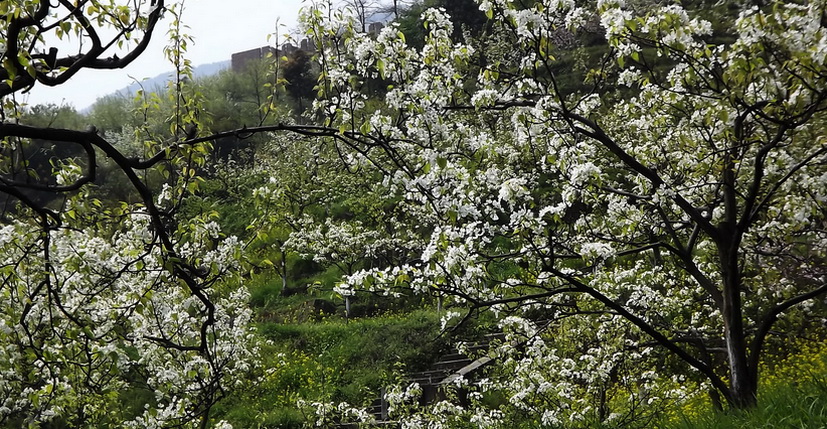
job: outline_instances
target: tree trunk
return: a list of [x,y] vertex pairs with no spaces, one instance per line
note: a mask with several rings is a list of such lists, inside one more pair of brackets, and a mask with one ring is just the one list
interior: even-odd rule
[[744,330],[741,294],[741,284],[740,269],[738,259],[739,235],[734,231],[728,231],[719,244],[719,253],[723,283],[723,306],[722,313],[724,324],[724,334],[730,370],[730,390],[728,400],[732,408],[748,408],[756,405],[756,386],[751,373],[747,353],[747,343]]
[[282,288],[280,293],[283,297],[287,295],[287,269],[286,256],[287,258],[286,252],[282,251],[281,254],[281,268],[280,272],[282,279]]
[[724,334],[730,373],[730,386],[727,398],[730,406],[737,409],[756,406],[756,385],[753,381],[747,353],[747,342],[745,337],[741,293],[742,286],[739,253],[743,232],[739,223],[738,194],[736,190],[736,166],[739,155],[736,148],[732,148],[726,153],[722,178],[723,188],[724,220],[716,229],[716,241],[723,285],[722,315],[724,324]]

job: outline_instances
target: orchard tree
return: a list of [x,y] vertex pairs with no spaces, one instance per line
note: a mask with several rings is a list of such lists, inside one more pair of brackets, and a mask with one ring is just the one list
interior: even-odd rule
[[[399,196],[391,193],[388,187],[381,185],[381,172],[362,159],[344,156],[345,147],[332,142],[323,142],[282,135],[273,135],[270,142],[260,150],[255,171],[269,180],[253,191],[259,218],[250,228],[256,235],[254,246],[271,255],[275,249],[279,257],[264,263],[274,265],[276,271],[282,278],[282,293],[289,293],[288,254],[296,255],[315,262],[325,268],[335,266],[341,273],[349,275],[365,267],[389,267],[408,260],[415,254],[421,252],[422,239],[418,230],[409,228],[412,221],[402,204],[398,204]],[[427,216],[418,216],[418,221],[425,223]]]
[[[242,379],[253,363],[256,348],[252,335],[246,291],[234,286],[239,259],[237,239],[222,235],[211,213],[186,219],[176,216],[182,200],[199,189],[196,171],[206,162],[211,139],[198,139],[197,130],[206,128],[195,113],[198,97],[181,84],[192,72],[184,56],[187,37],[180,32],[179,9],[160,0],[101,3],[89,0],[59,2],[26,1],[4,2],[0,6],[0,35],[3,47],[0,91],[3,101],[0,129],[0,191],[10,198],[0,229],[0,350],[0,425],[36,427],[42,424],[106,427],[208,426],[211,406]],[[59,85],[84,68],[119,68],[128,64],[144,50],[162,15],[172,18],[167,53],[178,72],[163,134],[149,134],[149,126],[111,138],[101,135],[93,125],[81,131],[74,124],[36,123],[37,117],[23,115],[13,95],[33,85]],[[93,196],[103,164],[116,169],[138,197],[138,201],[105,204]],[[34,142],[50,142],[39,149],[51,165],[29,163]],[[30,197],[35,192],[51,194],[49,199]],[[61,38],[60,49],[46,43]],[[144,113],[160,104],[144,103]]]
[[[230,285],[238,264],[238,242],[222,235],[209,212],[188,220],[176,215],[185,198],[198,191],[212,141],[278,130],[321,139],[351,166],[371,165],[384,175],[384,198],[407,216],[385,234],[404,234],[404,225],[429,237],[408,247],[417,253],[352,273],[340,287],[343,294],[361,288],[390,294],[403,286],[417,292],[450,295],[474,312],[492,309],[509,337],[496,351],[509,376],[493,376],[476,388],[501,390],[514,413],[525,413],[546,426],[587,418],[618,422],[660,398],[681,398],[696,380],[737,409],[755,405],[760,363],[767,341],[809,325],[824,305],[827,247],[825,232],[825,57],[824,0],[740,10],[724,34],[715,34],[710,23],[677,6],[630,8],[617,1],[599,1],[595,10],[569,1],[482,0],[478,7],[489,20],[481,43],[460,42],[445,11],[426,9],[424,47],[412,48],[393,24],[375,37],[356,30],[363,24],[344,13],[313,6],[305,10],[306,24],[321,50],[316,110],[325,123],[314,125],[275,124],[204,134],[212,126],[184,55],[187,42],[175,9],[161,1],[110,4],[58,1],[2,2],[3,61],[0,190],[18,202],[2,229],[2,291],[0,418],[11,426],[56,421],[99,426],[208,425],[211,405],[248,370],[255,355],[244,290]],[[141,54],[163,13],[173,17],[167,54],[178,72],[166,96],[143,94],[139,107],[147,120],[115,141],[88,130],[41,128],[20,123],[12,94],[36,84],[58,85],[83,68],[118,68]],[[554,44],[600,21],[610,54],[582,78],[593,89],[583,92],[562,84],[558,64],[569,52]],[[416,386],[390,394],[396,412],[412,425],[432,419],[506,425],[508,416],[473,395],[471,409],[443,401],[424,413],[411,403]],[[140,198],[137,204],[104,205],[91,195],[101,158],[109,158]],[[56,159],[50,176],[36,181],[25,152],[33,139],[79,148],[82,156]],[[68,38],[78,49],[67,55],[44,44],[49,36]],[[367,234],[341,222],[340,239],[363,239]],[[381,104],[371,100],[377,80],[388,85]],[[46,203],[28,197],[30,190],[62,196]],[[146,398],[130,408],[123,390]],[[680,364],[673,381],[658,369]]]
[[[489,20],[487,53],[452,38],[453,26],[444,11],[429,8],[422,16],[427,33],[422,49],[409,46],[395,24],[373,37],[362,33],[347,12],[308,8],[304,19],[324,50],[317,108],[355,155],[388,169],[387,181],[413,207],[426,208],[439,220],[421,254],[404,265],[359,271],[345,280],[344,288],[390,290],[404,284],[419,292],[438,291],[466,303],[471,313],[488,308],[501,317],[504,329],[523,338],[521,354],[507,341],[498,352],[511,371],[484,388],[502,388],[514,408],[540,417],[544,425],[597,413],[600,420],[619,418],[608,403],[601,411],[578,402],[577,391],[601,396],[591,386],[609,386],[602,396],[637,376],[637,386],[654,393],[640,396],[632,385],[625,410],[639,409],[648,399],[687,396],[687,380],[697,380],[733,408],[752,407],[757,399],[762,356],[770,339],[790,336],[817,321],[827,293],[827,210],[827,143],[824,133],[827,87],[825,1],[813,1],[740,8],[716,34],[711,23],[678,5],[626,7],[621,0],[598,1],[596,9],[570,1],[513,2],[508,0],[480,0],[479,7]],[[574,35],[598,21],[605,32],[607,56],[581,78],[592,90],[567,89],[555,64],[571,52],[554,45],[563,31]],[[440,403],[430,410],[447,420],[462,417],[477,421],[503,418],[495,412]],[[380,79],[388,84],[382,107],[368,101],[368,82]],[[655,364],[679,365],[672,389]],[[559,335],[585,343],[567,348],[551,340]],[[547,322],[544,331],[533,325],[530,315],[539,313]]]

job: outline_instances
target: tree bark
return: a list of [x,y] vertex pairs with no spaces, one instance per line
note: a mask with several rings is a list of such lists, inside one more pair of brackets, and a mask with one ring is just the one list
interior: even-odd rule
[[740,236],[732,224],[723,228],[719,245],[719,253],[723,286],[723,302],[722,315],[724,323],[724,334],[728,358],[730,374],[730,393],[729,397],[730,405],[734,408],[748,408],[756,405],[756,389],[757,383],[753,381],[754,375],[750,370],[744,327],[741,295],[741,278],[738,259],[738,251]]

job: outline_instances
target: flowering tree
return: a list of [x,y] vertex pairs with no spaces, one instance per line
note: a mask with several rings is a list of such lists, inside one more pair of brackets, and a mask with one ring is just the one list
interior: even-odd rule
[[[478,6],[490,20],[484,34],[458,42],[447,14],[431,8],[423,16],[427,32],[422,49],[411,47],[393,24],[374,37],[358,31],[350,15],[321,7],[306,9],[305,21],[320,51],[319,125],[277,124],[201,136],[208,119],[198,115],[202,96],[187,82],[186,39],[175,14],[167,53],[179,72],[170,92],[168,122],[140,126],[129,145],[139,156],[126,156],[115,142],[95,132],[31,127],[18,123],[12,94],[34,84],[59,84],[83,67],[119,67],[141,53],[165,6],[163,1],[112,6],[84,0],[2,2],[4,122],[1,126],[0,190],[18,203],[0,231],[2,290],[0,418],[12,424],[62,419],[76,425],[207,425],[209,408],[254,356],[243,292],[220,281],[235,272],[238,245],[219,231],[209,214],[186,220],[175,215],[185,197],[197,191],[210,140],[279,130],[324,139],[350,167],[370,165],[383,175],[384,197],[403,213],[402,222],[380,233],[365,230],[382,224],[331,222],[295,235],[294,242],[339,263],[342,245],[321,240],[333,236],[372,252],[380,238],[415,252],[352,273],[340,287],[343,294],[357,288],[389,293],[403,286],[417,292],[450,295],[474,312],[492,309],[508,337],[495,352],[509,377],[493,376],[476,387],[504,392],[512,409],[550,425],[569,419],[619,420],[661,397],[681,397],[685,380],[700,380],[735,408],[756,403],[761,355],[771,334],[791,333],[811,319],[827,294],[825,232],[825,57],[824,0],[740,10],[727,31],[716,35],[710,23],[677,6],[634,8],[613,0],[599,1],[595,10],[569,1],[482,0]],[[433,418],[492,425],[510,418],[498,410],[487,409],[481,391],[470,397],[471,409],[444,400],[423,414],[412,403],[416,386],[393,392],[395,412],[406,412],[409,427]],[[602,63],[587,68],[577,86],[566,82],[573,38],[599,23],[611,50]],[[111,160],[135,191],[138,203],[106,206],[89,195],[102,156]],[[56,158],[51,172],[34,171],[24,160],[32,138],[78,148],[82,158]],[[42,45],[48,33],[80,42],[79,55],[63,55]],[[120,391],[150,392],[139,410],[124,409]],[[651,369],[657,364],[680,365],[674,381]],[[31,197],[33,190],[60,196],[46,203]],[[104,43],[96,28],[115,28],[114,38]],[[118,46],[127,50],[120,58],[108,49]],[[146,109],[161,103],[146,96]],[[471,389],[461,377],[453,385]]]
[[[246,291],[225,282],[235,278],[239,257],[236,239],[222,235],[210,213],[184,220],[176,215],[183,199],[198,189],[197,171],[208,157],[209,139],[196,140],[199,118],[191,112],[198,95],[185,92],[179,82],[192,72],[183,56],[187,37],[179,32],[178,9],[161,1],[108,3],[82,0],[50,2],[28,1],[1,3],[0,33],[3,47],[0,92],[4,99],[0,129],[0,191],[7,195],[0,232],[0,293],[4,297],[0,306],[0,425],[36,427],[46,422],[76,426],[116,427],[207,426],[211,406],[248,370],[255,355]],[[116,68],[125,66],[143,51],[163,12],[173,16],[168,53],[179,72],[179,80],[171,93],[173,118],[164,134],[150,134],[147,127],[115,138],[103,136],[93,127],[80,130],[30,126],[23,123],[13,93],[36,84],[58,85],[83,68]],[[106,167],[119,171],[136,197],[131,202],[105,203],[93,196],[99,171]],[[52,142],[51,166],[29,164],[33,141]],[[78,51],[63,55],[44,44],[56,38],[77,46]]]
[[[680,373],[700,380],[733,407],[751,407],[756,401],[761,357],[770,333],[791,333],[824,305],[827,247],[824,232],[827,146],[823,132],[826,103],[824,1],[740,9],[729,27],[716,33],[711,24],[679,6],[628,8],[620,1],[599,1],[596,10],[568,1],[513,2],[506,0],[484,0],[479,6],[491,21],[487,40],[451,40],[452,23],[444,12],[430,8],[423,16],[427,33],[423,49],[411,48],[393,24],[374,38],[354,30],[353,20],[344,13],[317,7],[306,12],[307,26],[328,46],[320,56],[323,68],[316,107],[356,155],[387,168],[389,185],[400,192],[409,206],[428,210],[437,221],[419,259],[405,265],[364,270],[347,278],[344,287],[380,290],[405,284],[416,290],[450,294],[466,303],[472,312],[486,308],[505,316],[503,326],[529,340],[529,350],[519,353],[507,341],[500,352],[513,374],[496,382],[517,409],[540,413],[544,424],[584,415],[586,407],[575,408],[577,390],[607,385],[609,394],[625,382],[624,370],[653,382],[664,378],[653,371],[643,376],[636,368],[656,355],[682,362]],[[606,57],[581,76],[587,92],[564,83],[559,63],[577,52],[556,47],[555,41],[569,40],[599,22],[609,46]],[[552,346],[527,316],[541,311],[551,337],[594,338],[581,347]],[[381,107],[366,102],[377,80],[387,86]],[[435,409],[445,416],[465,412],[442,404]],[[631,393],[629,409],[644,398]],[[777,324],[783,315],[796,323]]]
[[340,273],[349,275],[364,267],[387,267],[409,260],[419,249],[423,241],[417,230],[410,230],[410,219],[404,205],[398,204],[399,196],[381,184],[382,173],[363,159],[344,152],[348,144],[303,139],[288,135],[273,135],[271,141],[258,151],[256,170],[259,175],[269,176],[267,182],[252,192],[259,211],[257,222],[249,228],[256,231],[257,240],[253,243],[261,246],[266,253],[279,250],[279,261],[270,261],[282,279],[283,292],[287,287],[287,253],[293,253],[326,267],[335,266]]

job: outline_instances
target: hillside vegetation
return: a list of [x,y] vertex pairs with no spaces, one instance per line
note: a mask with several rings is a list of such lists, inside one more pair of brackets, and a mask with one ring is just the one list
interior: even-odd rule
[[[827,142],[824,130],[827,107],[827,4],[821,1],[789,3],[614,1],[426,1],[391,8],[397,17],[378,33],[364,32],[365,1],[342,8],[312,1],[302,14],[303,28],[319,49],[251,61],[243,71],[196,78],[186,56],[188,37],[172,5],[159,3],[173,17],[167,54],[176,71],[167,87],[101,99],[85,115],[63,106],[5,106],[0,180],[3,193],[0,335],[0,427],[119,427],[684,428],[821,427],[827,425]],[[126,26],[130,10],[85,4],[71,13],[101,15],[95,25]],[[40,83],[57,72],[60,60],[22,55],[32,61],[31,77]],[[17,59],[4,62],[7,92],[18,91],[15,75]],[[4,9],[7,34],[24,24]]]

